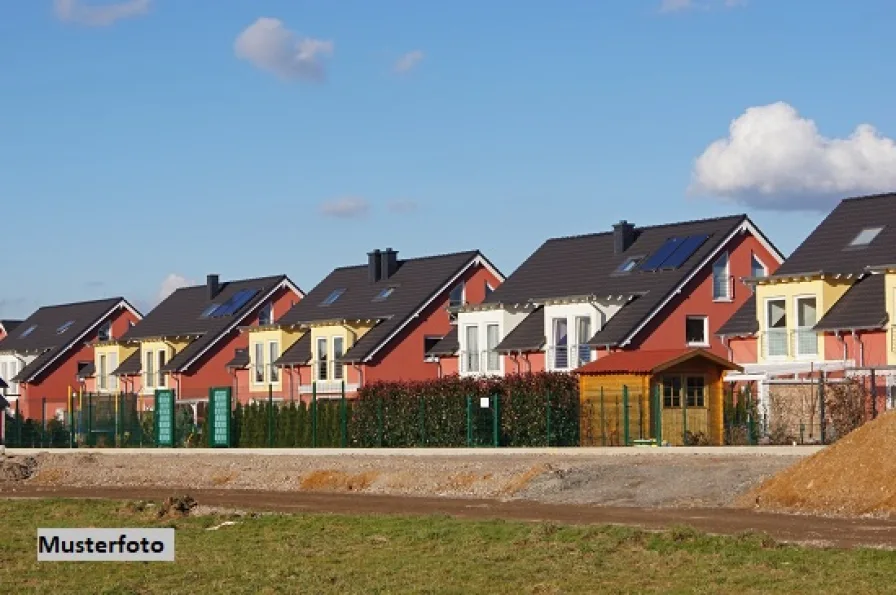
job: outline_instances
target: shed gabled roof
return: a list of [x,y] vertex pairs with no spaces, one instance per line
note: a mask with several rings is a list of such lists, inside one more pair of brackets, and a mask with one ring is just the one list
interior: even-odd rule
[[[896,262],[896,193],[843,199],[777,270],[775,277],[816,273],[839,274],[860,274],[869,266],[890,264]],[[881,228],[881,232],[866,246],[860,248],[850,247],[850,243],[865,229]]]
[[886,308],[886,297],[885,276],[881,274],[872,274],[864,277],[855,282],[815,325],[814,330],[819,331],[854,330],[877,329],[885,327],[888,321],[888,314]]
[[[572,296],[622,297],[627,303],[588,343],[594,346],[625,345],[674,297],[675,291],[689,281],[741,231],[750,231],[766,244],[771,252],[783,260],[782,256],[744,214],[732,216],[636,228],[634,241],[622,254],[615,253],[613,232],[549,239],[525,261],[512,275],[487,298],[488,303],[518,304]],[[709,236],[678,268],[650,271],[621,272],[619,267],[633,257],[650,258],[670,237]]]
[[[361,337],[341,359],[345,362],[368,361],[434,299],[456,286],[464,272],[473,266],[484,265],[501,278],[500,272],[478,251],[469,251],[441,255],[398,260],[397,270],[388,278],[373,282],[369,279],[368,266],[364,265],[337,268],[309,292],[307,296],[279,319],[277,324],[291,326],[345,320],[365,320],[376,321],[375,326]],[[324,301],[337,290],[343,290],[342,294],[329,305]],[[375,299],[386,288],[395,288],[385,300]]]
[[726,370],[733,370],[742,371],[741,367],[723,358],[703,349],[692,349],[644,350],[614,352],[578,368],[575,373],[586,375],[641,374],[655,374],[677,365],[693,359],[704,359]]
[[0,342],[0,352],[11,352],[38,356],[17,373],[13,381],[23,383],[31,382],[48,367],[81,342],[91,332],[115,312],[121,309],[128,309],[139,317],[139,312],[122,297],[41,307],[16,327],[15,331]]
[[140,375],[142,367],[141,360],[141,351],[138,349],[122,361],[116,369],[111,372],[111,375],[118,376],[131,376]]
[[[163,372],[186,372],[198,359],[232,331],[252,312],[270,298],[277,289],[285,285],[302,295],[301,290],[284,275],[223,282],[214,297],[210,298],[207,285],[197,285],[178,289],[158,305],[140,322],[133,327],[122,337],[123,342],[165,337],[196,337],[193,341],[168,361],[162,368]],[[221,305],[243,290],[256,292],[251,299],[231,314],[217,317],[202,317],[215,304]]]

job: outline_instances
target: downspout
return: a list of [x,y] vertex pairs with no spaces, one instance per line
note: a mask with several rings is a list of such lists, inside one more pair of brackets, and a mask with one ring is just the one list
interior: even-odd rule
[[443,370],[442,366],[441,359],[440,357],[435,357],[435,362],[437,365],[437,376],[440,380],[443,376]]
[[839,330],[835,332],[835,337],[838,342],[842,345],[842,354],[843,352],[842,359],[844,363],[847,360],[848,356],[848,348],[844,338],[841,334]]
[[734,362],[733,349],[730,344],[730,337],[726,336],[722,336],[722,340],[725,346],[728,356],[728,361]]
[[356,370],[358,374],[359,384],[359,389],[364,385],[364,377],[363,373],[362,364],[352,363],[352,367]]
[[526,363],[527,369],[527,373],[531,373],[532,372],[532,368],[531,361],[529,358],[529,353],[524,353],[523,356]]
[[516,370],[517,375],[521,374],[521,368],[520,357],[522,357],[522,350],[518,351],[517,355],[512,358],[513,359]]
[[858,352],[859,356],[859,362],[857,363],[857,367],[864,367],[864,345],[860,335],[854,328],[852,334],[854,342],[858,343],[859,348]]

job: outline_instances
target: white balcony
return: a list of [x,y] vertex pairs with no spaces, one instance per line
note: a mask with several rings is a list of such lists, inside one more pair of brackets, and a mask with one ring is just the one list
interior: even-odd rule
[[789,335],[787,329],[771,329],[763,333],[761,338],[763,343],[763,350],[765,358],[785,358],[790,355],[789,342]]
[[478,374],[493,375],[501,375],[501,355],[498,351],[492,350],[485,350],[483,351],[461,351],[459,361],[460,373],[464,375],[474,375]]
[[810,328],[799,328],[793,331],[794,337],[795,352],[797,357],[816,357],[818,354],[818,336],[816,332]]
[[590,362],[592,358],[592,351],[590,346],[584,345],[557,345],[548,347],[546,355],[547,357],[546,368],[549,370],[564,371],[578,368]]
[[311,363],[312,373],[315,377],[312,382],[301,386],[301,392],[309,394],[315,391],[318,396],[322,395],[326,396],[341,395],[343,390],[343,385],[346,393],[358,391],[360,384],[355,382],[349,383],[346,376],[346,371],[347,365],[338,362],[328,361],[315,361]]

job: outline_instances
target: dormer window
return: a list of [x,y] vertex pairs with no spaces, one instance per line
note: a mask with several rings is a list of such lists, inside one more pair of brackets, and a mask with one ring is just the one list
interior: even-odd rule
[[377,302],[384,301],[390,297],[396,288],[394,287],[386,287],[379,292],[374,298],[373,301]]
[[880,233],[885,228],[881,227],[871,227],[862,229],[849,244],[849,248],[861,248],[869,245]]
[[111,321],[105,321],[99,328],[97,337],[99,341],[108,341],[112,339]]
[[344,287],[332,291],[328,296],[321,304],[323,306],[327,306],[331,305],[337,301],[345,291]]

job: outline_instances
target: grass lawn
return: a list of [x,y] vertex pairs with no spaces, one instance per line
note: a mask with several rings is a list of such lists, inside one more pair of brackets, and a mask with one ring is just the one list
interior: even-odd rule
[[[896,572],[896,553],[871,550],[837,551],[780,546],[757,534],[730,538],[704,536],[685,528],[657,534],[616,527],[573,527],[493,521],[477,522],[438,517],[425,518],[310,515],[267,515],[232,518],[239,524],[210,531],[206,529],[230,517],[212,516],[158,519],[155,509],[132,504],[83,500],[7,500],[0,502],[0,593],[21,593],[629,593],[892,593]],[[176,563],[36,563],[36,528],[89,526],[126,527],[172,526],[176,528]]]

